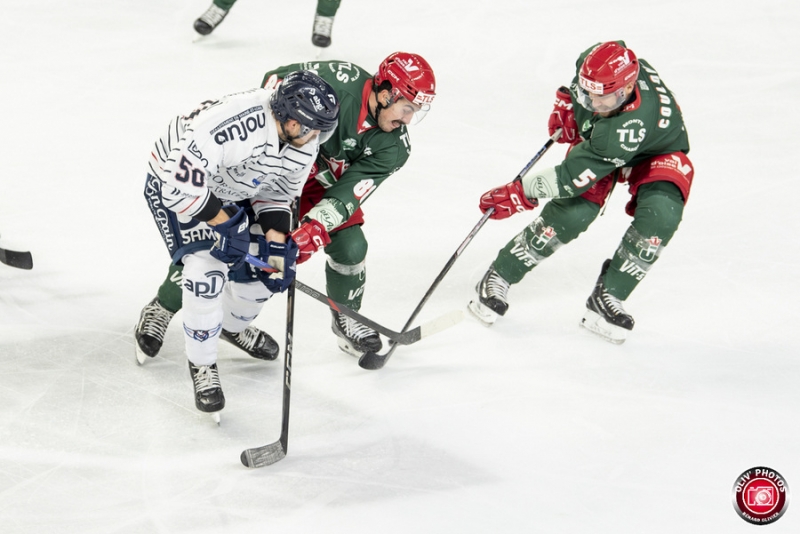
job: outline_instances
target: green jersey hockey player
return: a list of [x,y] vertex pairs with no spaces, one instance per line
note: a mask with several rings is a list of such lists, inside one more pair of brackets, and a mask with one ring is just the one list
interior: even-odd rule
[[[261,83],[266,88],[274,88],[286,74],[301,67],[315,72],[333,87],[340,99],[340,112],[337,130],[321,144],[319,155],[302,192],[300,208],[301,225],[292,235],[299,248],[298,264],[304,262],[317,250],[324,247],[327,257],[326,268],[327,292],[332,299],[356,310],[360,310],[366,277],[365,263],[367,244],[361,225],[365,222],[360,204],[391,175],[407,162],[411,148],[407,125],[420,120],[428,110],[435,95],[435,79],[433,71],[425,59],[416,54],[399,52],[389,55],[380,65],[374,77],[361,67],[343,61],[323,61],[290,65],[268,72]],[[162,346],[164,332],[173,314],[181,308],[180,265],[172,265],[167,278],[159,289],[158,294],[142,311],[134,334],[140,350],[154,357]],[[381,340],[376,332],[342,314],[334,312],[332,328],[341,349],[355,355],[381,350]],[[224,333],[221,337],[258,358],[273,359],[277,357],[278,345],[267,333],[252,326],[237,334]]]
[[561,128],[560,142],[570,144],[567,156],[559,165],[536,172],[485,193],[479,201],[482,212],[493,209],[492,218],[501,219],[538,206],[538,199],[550,198],[539,216],[503,247],[476,288],[478,295],[470,304],[469,309],[486,324],[491,324],[508,310],[507,293],[510,285],[520,282],[524,276],[563,245],[573,240],[594,221],[616,183],[627,183],[631,198],[625,210],[633,219],[612,258],[605,261],[593,291],[586,303],[587,311],[580,325],[614,343],[622,343],[634,325],[634,319],[621,305],[646,275],[679,226],[694,174],[688,157],[689,143],[681,112],[673,95],[653,68],[627,48],[623,40],[597,44],[581,54],[576,64],[577,72],[569,88],[560,87],[548,125],[551,136]]

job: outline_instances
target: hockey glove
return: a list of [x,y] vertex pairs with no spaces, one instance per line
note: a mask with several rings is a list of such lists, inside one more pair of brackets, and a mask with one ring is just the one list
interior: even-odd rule
[[299,250],[298,252],[297,263],[300,264],[309,259],[313,253],[331,242],[330,236],[323,225],[316,220],[305,217],[300,227],[290,234],[292,239],[296,244]]
[[230,216],[229,220],[217,225],[210,225],[218,235],[217,240],[210,250],[211,256],[229,265],[231,270],[239,269],[245,260],[245,256],[248,252],[250,242],[249,223],[247,215],[241,207],[234,205],[227,205],[222,209]]
[[577,125],[575,120],[571,96],[567,88],[562,86],[556,91],[556,98],[553,111],[550,116],[548,122],[548,130],[551,137],[559,127],[563,132],[556,142],[563,143],[572,143],[576,141],[577,137]]
[[495,211],[491,214],[490,218],[498,220],[507,218],[515,214],[515,213],[533,209],[538,206],[538,199],[529,199],[525,196],[522,184],[520,180],[515,180],[501,187],[490,190],[482,195],[479,206],[481,211],[484,213],[492,207]]
[[287,243],[280,243],[272,241],[267,242],[263,237],[258,237],[259,249],[259,259],[265,259],[267,263],[277,270],[274,272],[268,272],[258,269],[256,271],[258,278],[271,292],[276,293],[286,291],[295,279],[296,271],[296,264],[298,253],[298,248],[295,242],[291,238],[287,240]]

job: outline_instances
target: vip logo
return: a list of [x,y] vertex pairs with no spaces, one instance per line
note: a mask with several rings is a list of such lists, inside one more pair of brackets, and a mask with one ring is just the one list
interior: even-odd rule
[[354,290],[350,290],[347,297],[349,301],[351,301],[362,295],[364,291],[364,287],[363,286]]
[[640,267],[635,263],[629,260],[625,260],[620,270],[621,272],[626,273],[630,275],[637,280],[640,281],[647,275],[646,271]]
[[510,251],[512,255],[519,259],[526,267],[531,267],[537,264],[535,258],[531,254],[527,252],[526,248],[521,242],[516,242]]

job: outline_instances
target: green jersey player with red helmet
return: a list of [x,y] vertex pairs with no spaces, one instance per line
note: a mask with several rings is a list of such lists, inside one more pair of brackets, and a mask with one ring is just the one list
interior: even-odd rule
[[[323,246],[327,255],[326,267],[327,293],[334,300],[356,310],[360,310],[366,279],[365,261],[368,244],[361,229],[364,217],[360,206],[388,177],[405,165],[412,150],[407,125],[420,121],[429,109],[436,92],[435,76],[429,63],[417,53],[396,52],[384,59],[373,76],[356,64],[340,61],[321,61],[289,65],[267,72],[262,81],[264,88],[275,88],[282,78],[298,68],[314,72],[333,87],[339,97],[340,109],[337,127],[330,136],[321,139],[320,152],[302,192],[300,207],[301,225],[292,235],[299,248],[298,264],[303,262]],[[142,311],[134,334],[140,351],[154,357],[160,349],[165,331],[173,314],[181,307],[180,266],[173,264],[156,297]],[[381,349],[381,339],[375,331],[339,313],[334,313],[332,328],[342,349],[356,355]],[[224,331],[221,337],[258,358],[275,359],[278,353],[278,345],[268,334],[252,326],[236,335]]]
[[621,41],[610,41],[593,46],[581,54],[576,64],[576,74],[569,88],[560,87],[548,125],[550,134],[561,128],[560,142],[569,144],[568,154],[559,165],[530,173],[522,179],[488,191],[479,199],[482,212],[493,209],[492,218],[501,219],[538,206],[538,199],[551,199],[533,221],[503,247],[477,287],[478,294],[468,308],[487,325],[508,311],[507,290],[563,245],[572,241],[594,221],[616,183],[626,183],[631,197],[625,209],[633,220],[612,257],[604,262],[594,289],[586,303],[587,311],[580,325],[612,342],[623,343],[634,324],[633,318],[621,305],[643,279],[677,230],[690,191],[694,170],[688,158],[689,143],[681,111],[672,93],[649,63],[639,58]]

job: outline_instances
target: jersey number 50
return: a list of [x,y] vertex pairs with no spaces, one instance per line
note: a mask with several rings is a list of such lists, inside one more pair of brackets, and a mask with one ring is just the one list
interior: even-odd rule
[[185,172],[181,173],[177,171],[174,176],[176,180],[183,183],[187,183],[191,180],[191,185],[198,187],[202,187],[204,184],[205,171],[201,169],[197,169],[193,168],[190,161],[183,155],[178,166]]

